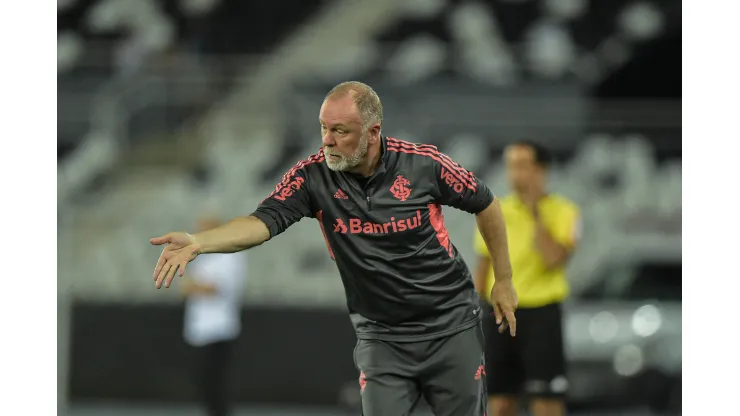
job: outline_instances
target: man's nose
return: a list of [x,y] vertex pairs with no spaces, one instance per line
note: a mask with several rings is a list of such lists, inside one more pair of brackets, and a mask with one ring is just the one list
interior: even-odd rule
[[331,132],[327,131],[322,137],[322,145],[325,146],[334,146],[336,143]]

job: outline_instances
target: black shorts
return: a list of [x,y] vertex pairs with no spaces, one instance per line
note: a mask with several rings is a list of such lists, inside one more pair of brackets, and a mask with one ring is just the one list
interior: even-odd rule
[[362,399],[362,416],[399,416],[411,414],[423,396],[436,416],[485,416],[487,411],[486,374],[484,363],[484,337],[481,323],[447,337],[417,342],[395,342],[375,340],[359,340],[354,352],[355,363],[360,375],[359,380]]
[[568,384],[564,351],[562,313],[560,304],[552,304],[536,308],[521,308],[516,311],[517,331],[516,337],[512,338],[508,330],[503,334],[498,333],[495,318],[489,313],[493,310],[489,307],[484,323],[486,342],[486,360],[488,387],[488,392],[490,396],[524,394],[531,397],[563,397],[567,392]]

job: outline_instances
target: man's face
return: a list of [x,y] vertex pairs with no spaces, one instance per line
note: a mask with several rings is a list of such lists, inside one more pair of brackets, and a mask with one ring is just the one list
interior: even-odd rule
[[368,132],[363,129],[361,116],[350,96],[345,96],[340,98],[330,98],[324,102],[321,108],[319,117],[321,125],[322,137],[322,143],[326,159],[327,166],[333,171],[348,171],[358,166],[366,155],[368,147]]
[[541,167],[536,163],[534,150],[527,146],[521,146],[515,145],[507,148],[505,152],[505,160],[508,178],[510,185],[514,191],[521,193],[526,193],[539,183],[542,179],[543,172]]

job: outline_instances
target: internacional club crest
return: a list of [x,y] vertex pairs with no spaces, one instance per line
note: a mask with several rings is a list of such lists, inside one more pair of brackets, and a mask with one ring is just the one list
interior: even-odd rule
[[410,181],[401,175],[398,175],[393,184],[390,190],[394,197],[395,197],[401,201],[406,201],[409,197],[412,189],[408,187],[410,185]]

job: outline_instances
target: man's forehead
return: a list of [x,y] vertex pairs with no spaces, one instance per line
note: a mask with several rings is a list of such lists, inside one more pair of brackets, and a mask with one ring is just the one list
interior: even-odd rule
[[346,94],[346,96],[336,98],[331,97],[324,101],[321,107],[319,117],[322,122],[334,124],[345,123],[360,123],[361,121],[360,115],[354,102],[350,96]]
[[512,157],[530,157],[534,158],[534,151],[528,146],[515,144],[506,147],[505,152],[505,156]]

